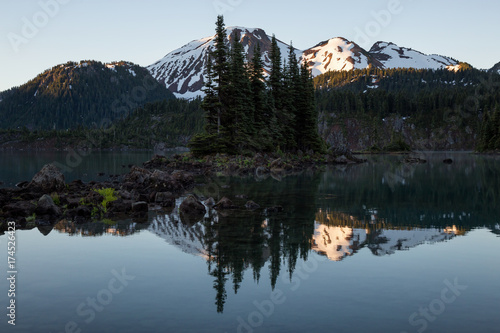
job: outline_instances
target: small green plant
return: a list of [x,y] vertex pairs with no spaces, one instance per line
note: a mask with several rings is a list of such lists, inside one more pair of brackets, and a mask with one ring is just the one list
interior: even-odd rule
[[115,192],[116,190],[113,188],[101,188],[103,189],[93,190],[100,194],[103,198],[101,205],[104,213],[108,212],[107,211],[107,204],[110,202],[116,201],[118,199]]
[[51,197],[55,205],[56,204],[58,206],[59,206],[61,202],[60,203],[60,198],[58,194],[54,192],[55,193],[51,194]]
[[94,206],[92,209],[91,214],[91,216],[95,218],[100,216],[101,215],[98,207]]
[[115,225],[116,223],[117,222],[110,219],[101,219],[101,222],[107,225]]
[[29,222],[34,222],[36,219],[36,213],[33,213],[32,215],[26,218],[26,221]]
[[285,156],[284,155],[284,154],[279,145],[278,145],[276,153],[281,157]]

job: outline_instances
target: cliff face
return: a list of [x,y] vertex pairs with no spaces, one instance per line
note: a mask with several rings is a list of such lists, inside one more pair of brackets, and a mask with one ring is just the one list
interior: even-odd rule
[[382,148],[390,143],[395,136],[401,139],[410,146],[412,150],[474,150],[478,139],[478,134],[469,126],[462,128],[450,123],[443,126],[431,129],[416,125],[411,119],[404,117],[393,116],[385,118],[380,122],[373,123],[362,119],[352,118],[337,118],[335,114],[329,114],[321,113],[319,119],[319,131],[321,135],[330,146],[337,147],[346,147],[355,151],[370,149],[372,147],[377,147]]

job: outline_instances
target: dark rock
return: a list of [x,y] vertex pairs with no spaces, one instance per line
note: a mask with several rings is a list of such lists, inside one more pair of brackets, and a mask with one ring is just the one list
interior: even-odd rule
[[223,197],[214,207],[215,209],[220,210],[230,209],[234,209],[238,208],[238,207],[234,205],[232,201],[226,197]]
[[261,166],[260,166],[255,169],[255,175],[257,178],[261,178],[267,175],[270,171],[267,167]]
[[132,196],[130,192],[126,190],[119,190],[118,193],[118,195],[122,198],[126,200],[128,200],[132,198]]
[[121,198],[119,198],[116,200],[108,203],[108,205],[107,209],[109,212],[118,213],[125,213],[129,212],[132,208],[132,201],[130,200],[125,200]]
[[283,165],[283,163],[281,159],[282,158],[278,158],[278,159],[273,160],[270,165],[270,169],[279,168],[281,168]]
[[68,209],[72,209],[78,207],[80,203],[78,198],[69,198],[65,201],[67,201],[67,207]]
[[79,180],[75,180],[69,183],[68,186],[73,187],[80,187],[84,185],[83,181],[78,179]]
[[416,157],[405,157],[407,158],[403,159],[403,163],[410,164],[424,164],[428,162],[424,159],[423,159]]
[[245,205],[246,208],[250,210],[254,210],[260,208],[260,205],[259,205],[253,201],[249,200],[251,201],[248,201]]
[[149,202],[149,195],[146,193],[139,193],[139,197],[138,195],[137,201]]
[[76,215],[80,217],[86,218],[90,218],[91,216],[91,211],[89,207],[87,206],[80,206],[76,208]]
[[46,236],[53,230],[53,226],[50,222],[41,220],[39,221],[37,221],[37,227],[40,232],[41,233],[45,236]]
[[88,203],[92,205],[93,206],[98,206],[103,202],[104,198],[102,195],[95,191],[91,190],[84,199],[85,203]]
[[148,203],[143,201],[139,201],[132,204],[132,211],[135,212],[139,213],[143,212],[147,212],[149,208],[148,205]]
[[29,185],[35,187],[39,188],[45,192],[62,191],[65,187],[65,183],[64,176],[60,170],[56,166],[52,164],[47,164],[35,175]]
[[186,187],[191,185],[194,184],[194,177],[191,173],[177,170],[171,173],[171,177],[175,180],[179,182],[184,186]]
[[166,208],[175,207],[175,198],[172,194],[171,192],[157,192],[154,199],[155,203],[159,204],[163,207],[168,207]]
[[149,170],[135,166],[130,170],[130,171],[125,177],[125,182],[129,182],[137,184],[144,184],[145,182],[149,182],[151,176],[151,172]]
[[246,195],[242,194],[239,194],[235,196],[236,198],[243,199],[247,199],[248,197]]
[[18,201],[20,202],[16,202],[5,205],[2,209],[5,216],[14,217],[26,217],[31,216],[34,212],[36,208],[36,206],[30,202],[26,201]]
[[105,173],[104,172],[100,172],[96,175],[100,176],[100,177],[105,175]]
[[207,199],[204,202],[204,204],[208,206],[208,207],[212,207],[216,204],[214,198],[211,197]]
[[154,170],[151,174],[150,179],[155,182],[168,182],[171,180],[170,176],[167,172],[158,170]]
[[192,214],[204,214],[206,213],[206,209],[204,205],[194,196],[193,195],[189,195],[181,204],[179,208],[180,212],[187,215]]
[[255,158],[253,158],[256,165],[261,165],[265,163],[266,161],[265,157],[260,153],[258,153],[253,157]]
[[48,215],[52,217],[62,216],[62,212],[60,208],[56,205],[55,204],[53,200],[49,195],[45,194],[38,200],[37,208],[36,206],[35,213],[38,215]]
[[19,188],[23,188],[29,185],[29,182],[26,181],[22,181],[15,184],[15,186]]
[[448,164],[452,164],[453,162],[454,161],[450,158],[446,159],[445,160],[444,158],[443,163]]
[[274,207],[269,207],[265,209],[266,213],[274,213],[283,212],[283,207],[281,206],[272,206]]
[[89,219],[87,217],[77,216],[74,218],[74,222],[77,224],[85,224],[89,222]]

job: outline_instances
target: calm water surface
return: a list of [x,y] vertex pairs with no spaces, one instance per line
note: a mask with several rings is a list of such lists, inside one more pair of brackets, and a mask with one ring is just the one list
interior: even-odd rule
[[[16,327],[7,324],[7,279],[0,279],[3,312],[0,327],[1,332],[379,332],[500,332],[500,160],[494,157],[482,157],[465,154],[426,154],[429,163],[421,165],[404,165],[397,156],[373,156],[366,165],[331,168],[319,173],[305,172],[296,176],[236,179],[215,176],[196,187],[197,195],[232,198],[240,206],[248,199],[235,196],[244,195],[264,207],[283,206],[282,213],[237,211],[220,213],[211,210],[201,221],[184,221],[176,212],[150,212],[147,220],[128,220],[113,224],[97,222],[80,226],[63,220],[50,229],[16,231],[16,262],[18,271],[16,285]],[[90,159],[87,166],[77,170],[81,174],[94,175],[98,172],[119,173],[124,164],[144,162],[149,156],[107,154]],[[1,181],[29,179],[41,165],[10,170],[2,154]],[[7,238],[1,234],[0,242],[3,276],[7,275]],[[31,161],[27,156],[12,154],[10,160]],[[454,159],[450,166],[441,162],[446,156]],[[41,164],[56,157],[38,156]]]

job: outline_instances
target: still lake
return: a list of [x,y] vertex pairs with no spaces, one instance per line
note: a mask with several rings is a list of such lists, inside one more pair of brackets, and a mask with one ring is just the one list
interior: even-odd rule
[[[171,212],[151,211],[146,221],[125,220],[115,224],[98,222],[81,225],[63,221],[48,229],[17,230],[16,235],[16,326],[7,325],[7,235],[0,235],[0,259],[4,278],[0,280],[2,312],[0,332],[385,332],[500,332],[500,158],[492,156],[479,156],[463,153],[425,153],[428,164],[404,165],[400,156],[368,156],[369,162],[363,165],[331,167],[321,172],[308,172],[286,177],[239,178],[213,177],[196,186],[195,194],[217,198],[227,196],[240,206],[251,199],[263,207],[283,206],[283,212],[254,211],[210,212],[200,221],[181,221],[176,208]],[[96,173],[117,174],[128,172],[128,164],[140,164],[151,157],[150,152],[93,153],[65,173],[66,181],[100,179]],[[67,153],[1,152],[0,157],[0,180],[6,187],[30,178],[46,163],[58,161],[64,165]],[[443,158],[453,158],[453,164],[443,164]]]

